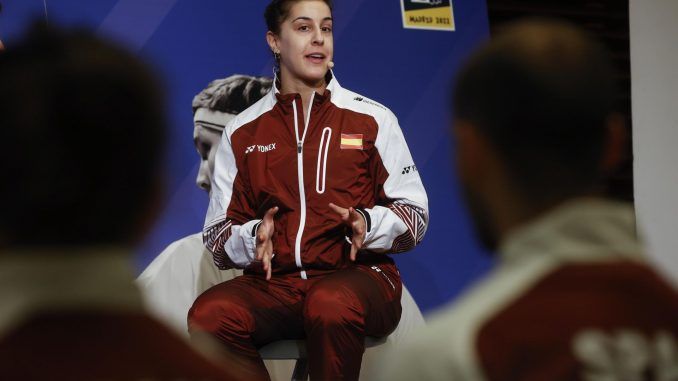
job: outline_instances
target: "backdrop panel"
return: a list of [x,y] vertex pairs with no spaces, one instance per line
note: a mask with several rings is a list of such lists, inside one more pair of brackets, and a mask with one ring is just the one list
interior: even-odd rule
[[[404,29],[403,6],[399,0],[336,0],[335,19],[335,74],[344,87],[365,95],[388,106],[398,117],[429,196],[431,220],[424,242],[414,251],[396,257],[406,284],[423,310],[428,310],[450,300],[465,286],[484,272],[490,263],[475,242],[460,197],[452,163],[453,147],[447,132],[449,124],[449,91],[453,77],[461,62],[475,46],[489,36],[485,0],[452,0],[453,23],[439,20],[440,29]],[[4,0],[5,9],[0,18],[0,35],[9,49],[33,17],[45,18],[45,7],[49,23],[66,25],[86,25],[102,35],[115,39],[154,63],[165,77],[171,124],[170,148],[166,157],[167,199],[160,219],[147,239],[138,249],[138,263],[140,270],[171,242],[201,230],[208,196],[194,185],[199,159],[192,144],[191,98],[213,79],[235,74],[272,75],[272,58],[265,43],[265,26],[262,14],[267,1],[181,0],[101,0],[84,2],[77,0]],[[420,26],[428,21],[424,18],[409,21]],[[416,2],[448,4],[448,0]],[[410,7],[420,17],[420,8]]]

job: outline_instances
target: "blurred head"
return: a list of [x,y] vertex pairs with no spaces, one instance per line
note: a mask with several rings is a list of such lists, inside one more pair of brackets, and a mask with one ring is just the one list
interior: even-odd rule
[[11,50],[0,54],[0,159],[4,165],[0,175],[0,246],[41,246],[120,245],[131,244],[143,234],[151,221],[161,187],[161,162],[166,132],[159,89],[152,72],[133,55],[84,31],[65,31],[37,26]]
[[612,67],[604,48],[579,29],[563,23],[543,21],[530,21],[511,25],[475,53],[459,74],[454,92],[455,130],[459,174],[467,195],[467,201],[481,239],[492,249],[502,237],[501,219],[519,221],[570,198],[596,193],[606,174],[619,164],[623,155],[623,122],[614,112],[615,87]]
[[198,186],[208,192],[211,188],[215,157],[220,139],[225,126],[232,118],[255,103],[267,93],[273,85],[270,78],[241,75],[233,75],[226,78],[212,81],[207,87],[194,97],[192,104],[194,116],[194,143],[201,159],[200,166],[196,182]]
[[328,68],[328,64],[333,58],[333,35],[332,4],[331,0],[274,0],[266,7],[265,18],[268,27],[267,40],[270,48],[279,59],[280,75],[285,78],[301,81],[310,85],[315,85],[324,81]]

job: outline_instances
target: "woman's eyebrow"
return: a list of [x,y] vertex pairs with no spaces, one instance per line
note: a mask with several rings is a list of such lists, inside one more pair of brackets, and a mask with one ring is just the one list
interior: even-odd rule
[[[295,22],[299,20],[308,21],[312,21],[312,18],[307,16],[301,16],[296,18],[291,22]],[[333,21],[333,18],[331,17],[326,17],[321,20],[323,21]]]

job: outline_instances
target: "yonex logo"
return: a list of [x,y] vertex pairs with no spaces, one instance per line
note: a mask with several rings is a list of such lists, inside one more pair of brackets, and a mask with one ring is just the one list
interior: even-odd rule
[[404,167],[401,173],[402,174],[408,174],[411,172],[416,172],[417,170],[416,165],[412,165],[410,166]]
[[276,143],[270,143],[272,144],[264,145],[256,145],[248,146],[245,151],[245,154],[248,154],[254,152],[255,150],[259,152],[268,152],[276,149]]
[[264,146],[258,145],[257,146],[257,150],[260,152],[266,152],[270,151],[275,150],[276,146],[276,143],[272,143]]

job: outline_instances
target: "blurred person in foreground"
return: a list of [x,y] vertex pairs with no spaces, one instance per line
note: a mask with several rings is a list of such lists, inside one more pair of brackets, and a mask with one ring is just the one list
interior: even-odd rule
[[606,198],[602,188],[605,176],[619,164],[623,156],[626,133],[621,118],[614,113],[614,74],[604,49],[578,29],[558,22],[530,21],[512,25],[473,55],[457,78],[454,101],[457,166],[469,208],[482,244],[499,255],[496,268],[482,281],[450,307],[439,312],[417,338],[388,357],[378,379],[397,380],[678,380],[678,295],[647,263],[638,241],[632,205]]
[[131,249],[153,221],[162,189],[161,162],[166,131],[159,89],[150,70],[131,54],[98,39],[86,32],[66,31],[37,26],[10,51],[0,53],[0,160],[3,164],[0,182],[0,371],[3,379],[89,380],[94,379],[174,379],[230,380],[238,378],[223,371],[195,352],[182,340],[143,312],[141,296],[133,284]]

